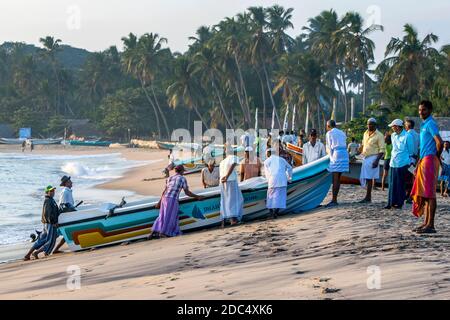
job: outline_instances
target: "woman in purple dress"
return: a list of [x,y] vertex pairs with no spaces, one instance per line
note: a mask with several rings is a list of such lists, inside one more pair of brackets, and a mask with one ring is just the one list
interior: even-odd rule
[[182,165],[177,165],[175,169],[176,174],[168,178],[166,183],[166,187],[159,202],[155,207],[161,209],[158,217],[155,221],[152,228],[152,232],[148,239],[164,237],[172,237],[182,235],[179,226],[179,219],[178,215],[179,207],[179,201],[178,201],[181,190],[184,190],[185,194],[198,200],[204,199],[201,197],[189,191],[186,178],[183,176],[184,168]]

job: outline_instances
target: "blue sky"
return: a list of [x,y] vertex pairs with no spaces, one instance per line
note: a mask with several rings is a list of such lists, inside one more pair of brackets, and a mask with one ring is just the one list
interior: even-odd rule
[[377,61],[383,58],[385,47],[391,37],[400,37],[404,23],[412,23],[419,31],[421,35],[432,32],[441,37],[438,46],[450,42],[450,0],[431,0],[425,1],[409,0],[333,0],[282,0],[276,1],[256,0],[92,0],[1,0],[0,5],[0,43],[7,41],[20,41],[36,44],[41,36],[52,35],[63,40],[64,43],[94,51],[102,50],[113,44],[121,48],[120,38],[130,32],[141,34],[145,32],[155,32],[169,39],[169,46],[175,51],[184,51],[189,44],[188,37],[194,34],[197,28],[202,25],[213,25],[226,16],[232,16],[250,6],[256,5],[269,6],[275,3],[295,9],[293,20],[296,29],[290,31],[290,35],[298,35],[309,17],[315,16],[323,10],[334,9],[341,15],[349,10],[358,11],[366,20],[381,23],[385,28],[385,32],[374,34],[373,38],[377,45],[376,54]]

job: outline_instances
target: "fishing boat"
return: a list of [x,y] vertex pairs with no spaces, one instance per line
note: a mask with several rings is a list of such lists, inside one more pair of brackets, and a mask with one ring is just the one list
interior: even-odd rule
[[156,143],[159,149],[165,150],[169,150],[174,148],[175,147],[175,143],[168,142],[156,141]]
[[301,166],[303,163],[303,150],[301,147],[288,143],[287,142],[286,148],[293,158],[295,167]]
[[[358,158],[354,159],[356,160],[351,161],[349,165],[349,169],[350,169],[348,173],[343,173],[340,180],[342,184],[348,184],[359,185],[360,183],[360,177],[362,164],[363,160]],[[383,175],[384,165],[384,160],[380,160],[379,166],[380,174],[380,178],[376,180],[376,184],[381,184],[381,180]],[[386,186],[388,183],[388,179],[386,179]]]
[[16,139],[0,138],[0,144],[16,145],[20,145],[25,141],[29,141],[33,142],[34,145],[50,145],[61,144],[62,140],[63,139]]
[[[85,207],[76,212],[62,213],[59,217],[59,229],[71,251],[77,251],[145,238],[150,234],[152,225],[160,213],[156,206],[158,199],[154,198],[124,205],[118,207],[113,204],[105,204],[99,207]],[[294,169],[292,181],[288,184],[287,208],[279,214],[300,214],[318,207],[326,196],[331,185],[331,177],[327,169],[329,162],[329,157],[325,157],[314,162]],[[218,226],[221,222],[220,215],[220,189],[217,187],[196,192],[206,198],[199,201],[185,196],[180,196],[179,221],[182,232],[186,232]],[[244,208],[243,221],[249,221],[265,217],[270,213],[266,207],[267,180],[263,177],[258,177],[243,182],[239,185],[244,197]]]
[[70,140],[68,141],[67,141],[69,145],[76,146],[84,146],[103,147],[108,147],[113,143],[110,141],[92,140],[84,140],[86,141],[78,140]]

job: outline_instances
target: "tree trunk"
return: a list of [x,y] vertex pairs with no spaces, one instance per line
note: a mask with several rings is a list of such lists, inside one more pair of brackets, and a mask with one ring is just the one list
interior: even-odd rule
[[345,116],[345,121],[347,124],[348,120],[348,108],[347,91],[346,86],[345,77],[342,70],[340,72],[344,93],[344,97],[343,95],[344,100]]
[[235,89],[239,102],[241,109],[243,113],[245,126],[248,128],[248,129],[251,122],[247,113],[244,101],[243,100],[239,91],[239,86],[237,82],[235,80]]
[[153,95],[154,99],[156,103],[156,105],[160,113],[163,120],[167,135],[167,138],[170,139],[170,131],[167,122],[166,118],[160,106],[157,98],[156,95],[153,84],[150,85]]
[[234,53],[235,62],[237,67],[240,80],[241,87],[244,94],[244,98],[247,114],[247,120],[251,122],[251,115],[249,103],[248,96],[244,80],[243,78],[241,69],[238,58],[236,53]]
[[206,122],[196,106],[194,104],[192,107],[199,118],[204,126],[205,126],[206,129],[210,129],[209,128]]
[[145,88],[144,84],[141,80],[141,86],[144,92],[147,99],[152,107],[153,108],[156,119],[158,134],[158,139],[162,138],[161,137],[161,132],[159,116],[156,108],[150,96]]
[[264,128],[267,128],[267,124],[266,105],[266,101],[264,92],[265,92],[263,79],[262,79],[260,74],[258,70],[255,67],[255,70],[260,82],[262,98],[263,106],[263,124]]
[[275,114],[278,124],[279,128],[281,128],[281,123],[279,118],[278,113],[273,96],[269,78],[267,70],[264,62],[262,63],[266,81],[267,89],[268,90],[271,102],[273,108],[275,108]]
[[363,115],[365,115],[366,111],[366,79],[365,68],[363,68],[363,92],[362,96],[363,100],[362,106],[363,110]]
[[212,85],[217,97],[218,98],[220,107],[223,114],[228,125],[230,129],[234,127],[233,126],[231,122],[226,113],[221,97],[218,89],[216,85],[214,80],[212,80]]

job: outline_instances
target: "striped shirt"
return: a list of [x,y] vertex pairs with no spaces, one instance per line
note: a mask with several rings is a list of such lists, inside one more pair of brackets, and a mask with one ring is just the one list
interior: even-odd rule
[[187,181],[185,177],[179,174],[175,174],[167,179],[165,196],[171,198],[178,198],[182,188],[185,192],[188,188]]

